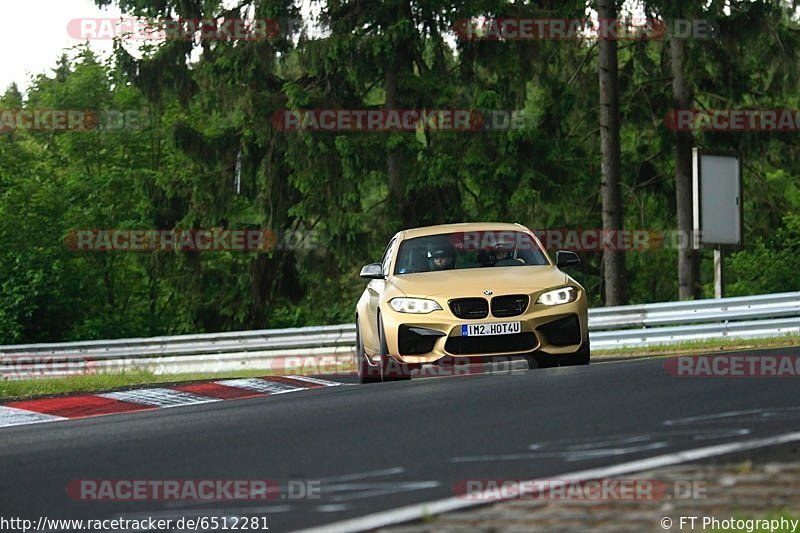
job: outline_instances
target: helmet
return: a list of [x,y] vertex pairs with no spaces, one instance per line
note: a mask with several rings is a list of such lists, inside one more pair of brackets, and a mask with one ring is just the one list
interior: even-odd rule
[[502,260],[508,258],[512,258],[515,254],[515,246],[514,242],[506,238],[501,238],[491,249],[491,254],[495,260]]
[[445,246],[433,248],[428,254],[430,270],[437,270],[452,269],[454,266],[454,253],[451,247]]

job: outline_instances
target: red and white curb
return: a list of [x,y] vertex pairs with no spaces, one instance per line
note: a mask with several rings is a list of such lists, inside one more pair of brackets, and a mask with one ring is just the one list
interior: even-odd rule
[[305,376],[271,376],[258,378],[229,379],[211,382],[195,383],[165,387],[138,389],[95,394],[83,394],[60,397],[18,401],[0,405],[0,427],[13,426],[82,418],[111,414],[200,404],[235,399],[260,397],[318,388],[343,385],[342,383]]

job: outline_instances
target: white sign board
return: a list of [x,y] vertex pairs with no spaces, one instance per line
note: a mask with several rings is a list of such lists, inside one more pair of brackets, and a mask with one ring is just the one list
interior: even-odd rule
[[736,246],[741,245],[742,235],[741,169],[739,159],[735,156],[703,153],[694,148],[693,153],[693,182],[694,212],[693,221],[696,238],[694,240],[696,248],[706,245],[718,245]]

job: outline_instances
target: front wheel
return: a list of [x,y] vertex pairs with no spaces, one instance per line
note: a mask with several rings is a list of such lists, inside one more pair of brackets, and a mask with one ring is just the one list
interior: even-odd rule
[[588,365],[590,361],[590,346],[588,341],[580,347],[578,351],[573,354],[567,355],[552,355],[539,352],[532,355],[527,356],[530,369],[539,368],[550,368],[562,366],[567,366]]
[[561,363],[561,366],[565,366],[588,365],[590,361],[590,345],[588,340],[577,352],[567,357],[566,360]]
[[389,355],[388,346],[386,342],[385,334],[382,320],[379,315],[378,319],[380,348],[380,370],[381,378],[383,382],[406,380],[410,380],[410,370],[408,365],[399,362]]
[[379,365],[370,365],[367,359],[361,338],[360,331],[357,323],[356,326],[356,358],[357,372],[360,383],[364,384],[369,383],[373,383],[381,381],[381,375]]

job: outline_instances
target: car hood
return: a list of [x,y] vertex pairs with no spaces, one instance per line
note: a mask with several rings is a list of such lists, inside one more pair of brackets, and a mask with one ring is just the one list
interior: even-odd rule
[[513,266],[511,267],[492,267],[431,272],[392,276],[389,281],[405,295],[415,297],[444,297],[448,298],[483,295],[485,290],[491,290],[495,295],[508,294],[530,293],[564,285],[569,278],[554,266]]

